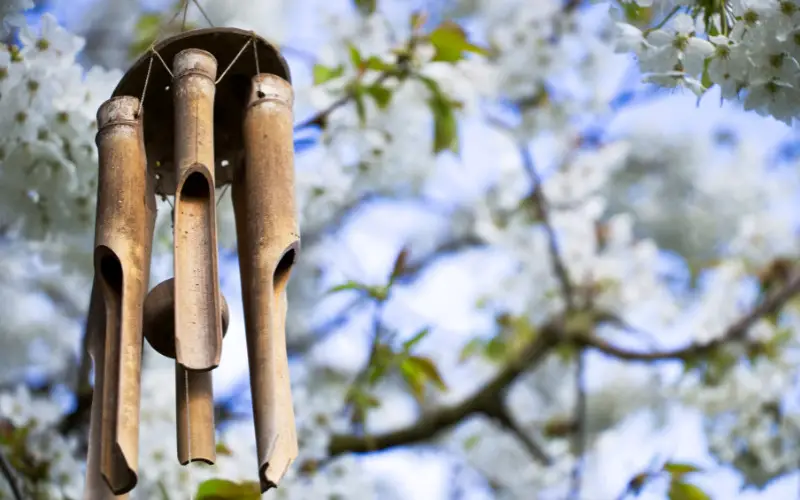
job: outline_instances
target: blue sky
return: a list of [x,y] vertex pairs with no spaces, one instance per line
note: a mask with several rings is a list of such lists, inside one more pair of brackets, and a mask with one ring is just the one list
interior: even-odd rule
[[[626,107],[610,123],[602,124],[602,134],[623,134],[646,118],[656,117],[664,133],[687,132],[708,133],[725,126],[759,140],[777,153],[797,154],[798,133],[773,120],[746,113],[731,105],[721,106],[714,91],[698,105],[693,94],[679,92]],[[343,230],[335,245],[342,266],[341,273],[362,279],[379,281],[385,276],[393,258],[419,223],[422,215],[419,208],[385,201],[354,218]],[[438,323],[450,325],[444,342],[427,345],[428,349],[457,345],[467,341],[484,318],[463,307],[476,285],[470,274],[464,272],[463,260],[451,261],[443,260],[432,275],[426,278],[415,290],[418,300],[427,304],[426,310],[439,309]],[[440,499],[452,485],[453,462],[437,454],[425,453],[422,457],[406,449],[375,455],[365,462],[365,468],[388,478],[398,478],[403,498]],[[231,306],[232,318],[220,368],[215,373],[216,388],[220,397],[237,386],[246,375],[246,368],[236,361],[245,355],[238,271],[235,260],[223,258],[219,269],[224,276],[223,291]],[[709,457],[704,454],[700,415],[688,411],[674,412],[669,426],[651,447],[653,453],[668,454],[670,460],[709,464]],[[775,482],[761,493],[738,493],[740,479],[730,470],[720,469],[696,479],[715,499],[781,499],[798,497],[800,475],[794,474]],[[647,464],[650,458],[637,439],[637,430],[642,424],[633,419],[629,437],[621,436],[619,461],[605,467],[604,472],[612,483],[625,482],[632,474],[631,463]],[[459,167],[473,173],[485,170],[484,158],[489,154],[482,144],[485,129],[478,123],[464,123],[461,132],[466,164]],[[353,335],[340,334],[327,339],[325,344],[343,364],[361,363],[366,355],[367,344],[352,341]],[[308,15],[298,12],[287,44],[313,53],[323,41],[317,40]],[[95,0],[64,0],[54,3],[54,13],[68,24]],[[636,89],[636,75],[630,73],[628,62],[621,61],[619,68],[609,69],[610,79],[623,90]],[[468,473],[459,476],[457,481],[477,485],[461,498],[490,498],[480,477]],[[295,83],[307,82],[310,76],[307,62],[287,54]],[[393,418],[385,424],[414,418],[413,405],[393,407]],[[459,182],[460,195],[479,190],[487,175],[476,175],[472,183]],[[463,171],[444,167],[441,182],[448,186],[462,178]],[[589,364],[599,380],[608,361],[593,355]],[[387,312],[396,317],[410,317],[415,324],[424,315],[412,309]],[[546,161],[548,154],[547,143],[536,143],[533,150]],[[152,8],[164,4],[164,0],[149,0],[143,3]],[[443,222],[429,215],[428,222],[435,225]],[[621,448],[636,450],[636,456],[631,456]],[[330,3],[348,7],[347,0]],[[660,493],[640,498],[664,498]],[[605,500],[587,495],[585,500]],[[656,449],[668,442],[670,449]],[[391,215],[392,224],[387,224],[387,215]],[[414,481],[402,480],[414,476]],[[301,153],[297,162],[304,161]]]

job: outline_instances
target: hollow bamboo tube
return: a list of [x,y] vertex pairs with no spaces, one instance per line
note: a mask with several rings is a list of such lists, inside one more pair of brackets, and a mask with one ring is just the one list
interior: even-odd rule
[[114,495],[103,477],[100,468],[101,452],[101,434],[102,406],[104,353],[105,347],[105,314],[103,301],[99,287],[96,282],[93,284],[85,335],[89,336],[89,353],[92,357],[94,369],[94,390],[90,416],[90,422],[84,494],[84,500],[102,500],[127,499],[129,494]]
[[175,113],[175,141],[174,148],[177,185],[175,197],[174,245],[175,297],[175,337],[177,362],[188,370],[210,370],[219,365],[222,338],[219,311],[219,291],[215,203],[213,115],[217,66],[216,59],[208,52],[197,49],[186,49],[176,54],[173,64],[173,94]]
[[183,466],[190,462],[199,461],[209,464],[214,464],[216,456],[215,426],[212,375],[211,371],[196,371],[184,369],[177,361],[175,365],[178,460]]
[[274,75],[261,74],[254,77],[243,124],[245,160],[235,171],[232,191],[235,210],[245,323],[261,487],[262,492],[278,484],[298,452],[285,339],[286,294],[285,289],[299,246],[294,197],[292,91],[290,84]]
[[112,492],[118,495],[132,490],[137,482],[138,456],[143,304],[148,285],[152,240],[155,216],[155,202],[153,186],[147,175],[141,122],[138,118],[139,100],[133,97],[124,96],[109,99],[98,109],[97,120],[99,129],[96,140],[98,148],[99,166],[94,261],[96,294],[95,303],[102,302],[103,326],[103,358],[98,371],[102,371],[102,388],[92,405],[100,404],[100,470]]

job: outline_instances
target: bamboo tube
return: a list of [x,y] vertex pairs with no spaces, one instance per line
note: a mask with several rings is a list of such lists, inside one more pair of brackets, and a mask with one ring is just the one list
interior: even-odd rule
[[123,96],[110,99],[100,107],[97,117],[99,131],[96,139],[99,156],[97,211],[94,258],[95,280],[95,306],[93,321],[99,321],[98,301],[102,303],[103,329],[103,356],[99,367],[102,388],[92,402],[100,405],[100,470],[112,492],[118,495],[130,491],[137,483],[143,304],[148,285],[155,210],[153,185],[148,178],[139,110],[139,99]]
[[261,74],[253,78],[243,128],[246,161],[234,172],[233,191],[249,364],[261,487],[262,492],[278,484],[298,452],[285,339],[286,293],[285,289],[296,254],[300,250],[294,199],[292,89],[288,82],[273,75]]
[[218,366],[221,355],[222,330],[219,316],[220,302],[215,205],[214,154],[214,104],[217,63],[213,55],[199,49],[186,49],[175,55],[173,67],[173,93],[175,113],[175,128],[174,160],[177,183],[175,198],[174,247],[175,294],[175,337],[177,362],[188,370],[209,370]]
[[127,499],[129,494],[114,495],[103,477],[100,467],[101,452],[101,428],[102,412],[103,374],[105,342],[105,317],[104,306],[98,284],[93,284],[85,335],[89,336],[89,353],[93,359],[94,371],[94,389],[90,417],[90,422],[84,494],[84,500],[102,500]]

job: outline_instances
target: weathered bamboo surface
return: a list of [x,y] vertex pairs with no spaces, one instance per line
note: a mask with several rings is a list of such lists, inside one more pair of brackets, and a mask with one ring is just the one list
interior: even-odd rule
[[215,201],[214,160],[214,104],[217,63],[213,55],[208,52],[196,49],[185,49],[175,56],[173,67],[173,92],[176,126],[174,151],[177,186],[175,197],[174,245],[175,299],[175,325],[176,359],[185,368],[191,370],[209,370],[218,366],[221,354],[222,331],[219,313],[220,307]]
[[145,154],[138,98],[123,96],[109,99],[99,108],[97,142],[99,158],[98,188],[94,259],[95,277],[89,323],[95,333],[95,346],[102,345],[102,353],[94,349],[98,383],[92,407],[100,405],[104,410],[99,420],[100,472],[114,494],[129,492],[137,483],[143,303],[148,286],[155,213],[155,197],[152,183],[147,175]]
[[246,161],[234,171],[233,194],[236,223],[253,407],[259,464],[259,473],[262,492],[278,484],[298,452],[285,339],[285,324],[287,305],[285,288],[299,245],[294,196],[292,90],[288,82],[273,75],[261,74],[253,78],[243,129]]

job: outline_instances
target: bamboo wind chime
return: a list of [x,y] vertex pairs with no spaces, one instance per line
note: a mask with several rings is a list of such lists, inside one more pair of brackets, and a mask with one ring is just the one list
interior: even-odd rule
[[[261,491],[276,486],[298,453],[285,341],[286,285],[300,245],[294,201],[292,90],[287,64],[273,46],[253,33],[229,28],[209,28],[185,32],[159,42],[124,75],[113,95],[98,111],[99,174],[94,259],[95,274],[87,328],[94,365],[95,389],[92,404],[85,499],[124,498],[137,485],[142,350],[144,337],[158,353],[175,360],[178,461],[183,465],[196,461],[215,463],[216,451],[211,370],[218,366],[229,315],[227,304],[219,289],[215,189],[232,184]],[[174,277],[148,291],[157,197],[174,195]]]

